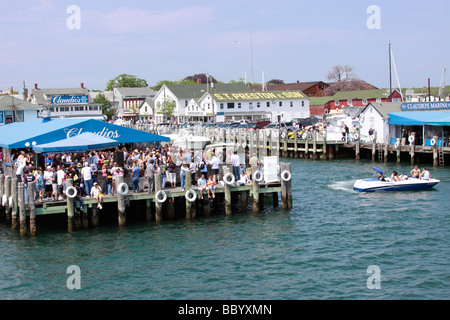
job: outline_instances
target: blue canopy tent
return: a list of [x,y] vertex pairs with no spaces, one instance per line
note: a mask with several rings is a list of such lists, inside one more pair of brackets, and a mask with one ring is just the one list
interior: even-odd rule
[[[425,139],[425,145],[431,146],[430,142],[432,138],[435,134],[439,136],[438,143],[442,143],[442,138],[447,135],[442,128],[436,128],[439,127],[443,127],[450,126],[450,110],[438,110],[434,111],[408,112],[403,112],[389,113],[389,125],[400,126],[422,126],[424,130],[424,137],[428,137],[428,139]],[[427,126],[435,126],[430,128],[429,127],[427,131]]]
[[11,124],[0,127],[0,147],[11,149],[24,148],[28,145],[39,145],[62,140],[87,132],[95,134],[99,136],[113,140],[120,143],[154,142],[171,141],[168,137],[158,135],[120,126],[113,124],[91,119],[50,119],[38,118],[24,122]]
[[119,143],[114,140],[100,136],[96,134],[88,132],[64,139],[44,144],[37,145],[32,147],[35,152],[45,153],[56,152],[72,152],[83,151],[98,150],[110,148],[117,146]]

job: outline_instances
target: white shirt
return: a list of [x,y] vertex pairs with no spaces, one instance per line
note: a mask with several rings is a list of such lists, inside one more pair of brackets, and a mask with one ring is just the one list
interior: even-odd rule
[[61,169],[57,171],[57,183],[58,185],[62,185],[64,178],[66,175],[66,173]]
[[219,169],[220,161],[221,160],[217,157],[214,157],[211,162],[211,169]]
[[92,171],[91,167],[86,166],[82,168],[81,173],[83,176],[84,180],[91,180],[92,176],[91,177]]
[[239,168],[240,164],[240,159],[238,155],[237,154],[233,154],[231,157],[232,165],[234,166],[238,166]]
[[[51,179],[53,174],[53,173],[49,171],[45,171],[43,177],[45,181],[45,185],[50,185],[52,184],[52,180]],[[47,180],[48,179],[49,179],[51,180]]]

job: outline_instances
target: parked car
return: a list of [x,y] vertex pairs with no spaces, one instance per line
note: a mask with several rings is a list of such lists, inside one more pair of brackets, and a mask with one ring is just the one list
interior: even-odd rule
[[315,117],[311,117],[307,118],[294,118],[292,121],[293,123],[300,122],[301,126],[310,126],[315,124],[320,121],[319,120],[319,119]]
[[268,125],[270,124],[270,121],[266,120],[259,120],[255,122],[251,122],[247,124],[245,128],[248,130],[253,129],[263,129]]
[[269,124],[264,128],[267,130],[272,130],[277,129],[286,130],[288,133],[294,130],[293,123],[291,122],[283,122],[277,123],[279,122],[274,122]]

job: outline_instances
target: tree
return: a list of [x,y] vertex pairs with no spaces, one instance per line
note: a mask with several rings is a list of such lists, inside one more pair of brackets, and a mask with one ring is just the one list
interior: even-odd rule
[[108,117],[108,121],[109,120],[115,115],[116,111],[116,110],[112,105],[111,101],[108,100],[104,94],[98,94],[94,99],[94,103],[101,104],[102,106],[102,113]]
[[158,102],[156,107],[157,107],[156,113],[163,114],[166,119],[171,119],[174,110],[176,106],[176,105],[175,101],[171,98],[169,97],[162,102],[164,103]]
[[331,96],[335,95],[339,91],[349,91],[360,90],[373,89],[374,87],[364,81],[360,80],[353,71],[353,66],[345,66],[337,65],[339,66],[334,66],[327,76],[327,80],[334,80],[334,82],[330,84],[330,86],[325,89],[323,95],[326,96]]
[[200,83],[204,84],[214,82],[212,83],[217,83],[217,80],[213,77],[211,75],[207,75],[204,73],[200,73],[202,74],[196,74],[192,76],[188,76],[183,79],[183,80],[192,81],[196,84],[199,78],[200,82]]
[[119,87],[148,87],[146,80],[139,78],[138,78],[134,75],[122,74],[112,79],[107,82],[106,91],[110,91],[114,89],[112,88]]
[[280,79],[273,79],[269,81],[268,80],[267,84],[284,84],[284,81]]

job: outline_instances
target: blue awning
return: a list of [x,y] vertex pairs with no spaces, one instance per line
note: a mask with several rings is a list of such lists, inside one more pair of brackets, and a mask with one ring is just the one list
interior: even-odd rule
[[419,126],[424,125],[450,126],[450,110],[442,110],[438,111],[432,111],[410,112],[403,112],[389,113],[389,125],[415,125]]
[[128,128],[97,120],[89,119],[47,119],[37,118],[25,122],[9,124],[0,127],[0,147],[12,149],[15,148],[25,148],[27,142],[31,147],[34,141],[38,145],[54,142],[76,136],[83,133],[88,132],[113,140],[119,143],[154,142],[171,141],[166,137],[134,129]]
[[110,148],[117,146],[119,143],[114,140],[100,136],[96,134],[88,132],[85,133],[57,141],[44,144],[38,145],[32,147],[34,151],[42,153],[57,152],[72,152],[83,151],[98,150]]

